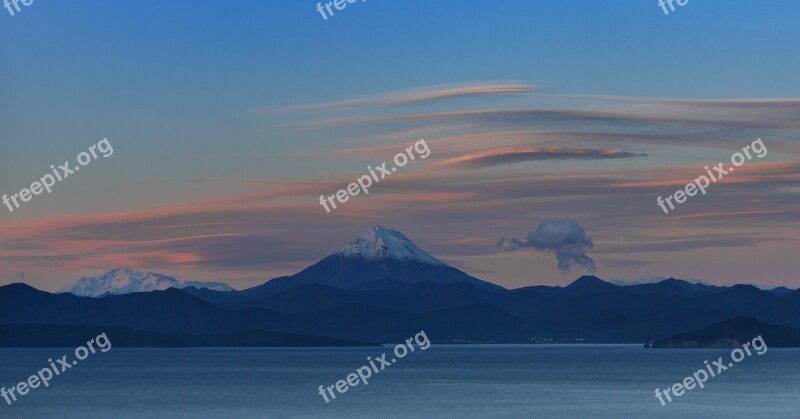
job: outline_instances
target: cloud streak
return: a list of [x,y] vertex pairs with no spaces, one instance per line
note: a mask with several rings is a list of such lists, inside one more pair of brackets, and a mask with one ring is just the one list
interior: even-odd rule
[[456,166],[480,168],[530,161],[561,160],[597,160],[644,157],[648,154],[639,154],[612,149],[550,147],[539,147],[517,146],[486,150],[469,154],[439,163],[445,166]]
[[370,106],[395,106],[474,96],[521,94],[533,92],[535,87],[531,85],[503,82],[488,82],[484,84],[467,84],[433,87],[421,89],[402,91],[373,96],[321,103],[291,106],[270,110],[273,111],[292,111],[325,110]]
[[550,109],[488,109],[461,111],[420,113],[416,114],[372,116],[345,118],[330,121],[326,124],[338,126],[376,124],[396,122],[422,122],[457,121],[479,125],[494,124],[534,124],[550,123],[573,124],[602,124],[607,127],[645,128],[655,126],[674,129],[703,128],[725,128],[796,129],[800,128],[800,123],[790,118],[772,121],[739,118],[719,119],[708,118],[704,119],[677,116],[671,117],[659,115],[655,113],[634,112]]

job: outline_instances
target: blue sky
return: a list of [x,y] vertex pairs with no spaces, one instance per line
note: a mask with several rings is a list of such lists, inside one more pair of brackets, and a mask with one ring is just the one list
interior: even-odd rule
[[[532,141],[545,146],[616,148],[650,157],[601,161],[529,162],[489,171],[505,182],[515,176],[596,174],[661,167],[676,178],[694,178],[703,165],[726,157],[763,134],[773,163],[797,161],[797,128],[780,126],[798,118],[796,103],[777,108],[759,101],[745,105],[720,104],[701,113],[708,120],[752,118],[772,127],[719,128],[668,127],[651,123],[654,117],[695,117],[700,113],[694,105],[627,102],[619,98],[734,99],[799,97],[797,44],[800,39],[797,2],[692,1],[665,17],[656,1],[512,1],[494,2],[370,0],[349,5],[326,21],[315,11],[316,1],[53,2],[38,0],[12,17],[0,8],[0,141],[0,193],[15,193],[46,172],[50,164],[63,162],[107,136],[116,152],[14,213],[0,213],[5,243],[0,284],[24,269],[37,286],[51,287],[131,261],[136,267],[200,279],[223,279],[241,287],[302,268],[376,223],[400,228],[420,245],[477,276],[515,286],[537,282],[562,283],[575,276],[557,273],[547,254],[506,254],[488,244],[505,235],[523,236],[547,216],[566,214],[581,223],[596,242],[653,243],[659,232],[645,230],[663,216],[643,206],[634,230],[602,216],[620,213],[615,206],[571,211],[569,193],[549,192],[562,206],[531,202],[531,210],[497,214],[506,221],[453,234],[458,225],[439,226],[437,215],[468,223],[478,202],[466,199],[416,222],[398,205],[364,214],[370,204],[351,203],[353,213],[331,216],[315,212],[313,197],[284,197],[293,204],[309,203],[309,216],[293,218],[276,211],[275,202],[249,202],[239,207],[224,199],[276,188],[275,182],[311,183],[358,176],[366,163],[390,158],[394,149],[423,137],[435,139],[505,130],[595,131],[673,136],[680,140],[582,143],[573,138]],[[797,239],[797,223],[788,218],[736,220],[737,229],[711,223],[670,229],[707,235],[742,234],[739,250],[761,260],[752,271],[740,267],[720,268],[731,248],[723,246],[610,256],[601,276],[625,277],[683,275],[719,282],[789,282],[790,272],[779,265],[782,256],[798,249],[783,241]],[[245,241],[196,244],[233,253],[251,242],[281,244],[296,251],[236,265],[235,259],[203,265],[212,256],[189,248],[173,249],[175,258],[145,257],[141,247],[125,248],[130,225],[101,228],[88,220],[144,219],[156,226],[177,211],[189,219],[259,223],[253,230],[181,231],[187,237],[241,234]],[[626,113],[642,118],[626,126],[592,119],[531,120],[523,124],[488,119],[409,123],[346,123],[350,119],[487,109],[535,109]],[[790,166],[774,166],[766,176],[781,177],[768,197],[754,174],[748,190],[724,191],[740,183],[721,186],[681,214],[712,212],[744,202],[759,202],[746,210],[787,211],[797,209],[797,185],[791,185]],[[500,84],[531,86],[532,94],[475,95],[397,106],[326,107],[294,111],[286,107],[471,85],[496,86]],[[51,222],[63,227],[32,235],[29,254],[17,246],[18,235]],[[470,170],[471,184],[442,186],[435,194],[453,188],[480,192],[484,171]],[[108,238],[126,257],[92,250],[70,251]],[[184,207],[203,208],[218,215],[188,215]],[[69,242],[75,229],[87,229],[80,243]],[[387,186],[381,199],[408,192]],[[481,249],[451,244],[486,240]],[[774,279],[752,278],[754,273],[770,269]],[[601,95],[603,99],[575,99],[564,94]],[[369,145],[388,147],[380,154],[362,150]],[[692,261],[694,268],[675,268],[676,261]],[[334,157],[325,152],[351,149],[355,152]],[[448,149],[449,157],[477,149]],[[320,234],[314,241],[297,238],[307,234]],[[686,136],[709,140],[694,145]],[[421,166],[407,176],[424,176]],[[522,139],[504,145],[530,145]],[[646,196],[667,193],[657,187]]]

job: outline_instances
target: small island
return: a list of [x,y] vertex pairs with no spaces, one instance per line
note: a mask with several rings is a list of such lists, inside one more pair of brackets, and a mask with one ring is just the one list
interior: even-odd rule
[[750,317],[738,317],[713,324],[701,330],[685,333],[645,344],[645,348],[736,348],[758,336],[762,336],[769,347],[800,347],[800,330],[784,326],[765,323]]

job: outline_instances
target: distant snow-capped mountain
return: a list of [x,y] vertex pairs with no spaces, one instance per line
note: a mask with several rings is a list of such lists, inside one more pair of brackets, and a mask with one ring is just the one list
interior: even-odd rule
[[411,284],[427,281],[442,284],[465,282],[485,290],[502,291],[502,287],[473,277],[440,261],[417,246],[403,234],[396,230],[374,225],[362,235],[315,264],[294,275],[274,279],[263,285],[250,290],[257,292],[267,290],[274,292],[290,289],[309,284],[322,284],[341,289],[354,289],[366,287],[372,289],[384,287],[399,283]]
[[75,283],[60,290],[56,293],[69,293],[83,297],[99,297],[107,295],[115,295],[163,290],[170,288],[184,288],[189,287],[204,288],[216,291],[233,291],[231,287],[224,283],[212,282],[182,281],[172,277],[156,273],[135,271],[130,269],[115,269],[100,276],[92,277],[83,277]]
[[446,266],[446,265],[417,246],[403,234],[396,230],[374,225],[364,234],[358,237],[331,255],[331,256],[354,260],[360,260],[368,262],[376,262],[388,259],[405,262],[416,262],[436,266]]

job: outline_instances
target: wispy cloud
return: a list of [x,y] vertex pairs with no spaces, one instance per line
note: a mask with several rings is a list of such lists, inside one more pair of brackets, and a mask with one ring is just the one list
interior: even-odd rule
[[787,242],[791,240],[780,238],[752,237],[743,237],[739,235],[729,234],[718,234],[713,236],[689,236],[681,238],[667,239],[652,241],[638,241],[634,243],[610,243],[599,246],[596,250],[597,253],[610,253],[614,254],[623,253],[668,252],[673,252],[700,249],[718,248],[751,247],[766,242]]
[[519,146],[487,150],[444,161],[439,164],[446,166],[450,165],[479,168],[529,161],[556,160],[597,160],[641,157],[648,156],[644,154],[640,154],[611,149],[574,148],[556,147],[531,147]]
[[520,94],[534,92],[535,86],[526,84],[503,82],[485,82],[479,83],[431,87],[427,88],[394,92],[359,98],[347,99],[338,101],[312,104],[298,105],[268,109],[268,111],[293,111],[324,110],[366,106],[394,106],[473,96]]
[[703,127],[708,128],[780,128],[795,129],[800,128],[800,124],[797,120],[785,119],[774,121],[764,121],[753,119],[706,119],[683,117],[671,117],[641,112],[625,112],[582,110],[546,109],[490,109],[486,110],[455,111],[451,112],[435,112],[412,114],[357,117],[339,119],[327,122],[334,125],[352,125],[375,124],[391,122],[456,121],[471,122],[475,124],[517,124],[550,122],[567,123],[601,123],[607,126],[657,126],[679,128]]
[[788,107],[800,108],[800,98],[733,98],[715,99],[713,98],[705,99],[667,98],[653,97],[639,97],[607,95],[575,94],[538,93],[539,96],[563,99],[591,100],[609,102],[647,103],[654,104],[688,105],[707,106],[729,106],[733,107],[737,106],[764,107]]

